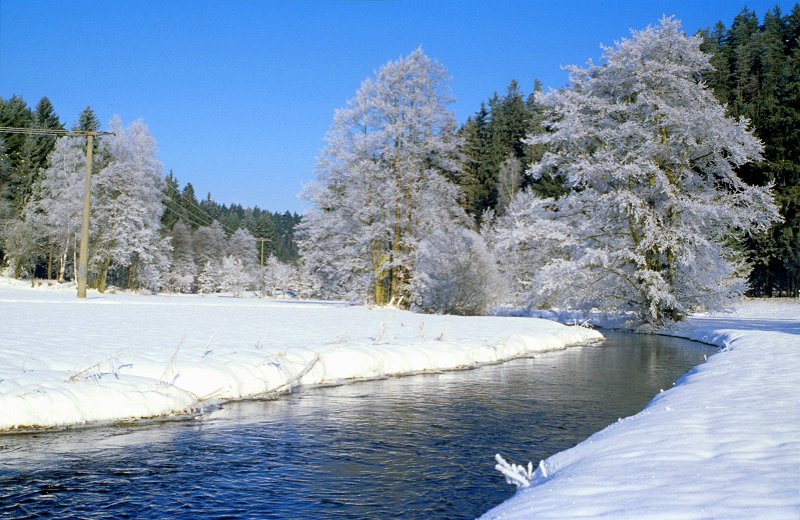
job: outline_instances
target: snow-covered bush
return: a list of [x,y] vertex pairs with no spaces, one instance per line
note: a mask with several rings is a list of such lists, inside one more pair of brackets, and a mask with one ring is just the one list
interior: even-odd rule
[[549,477],[548,471],[544,461],[541,460],[535,471],[531,462],[526,466],[510,463],[499,454],[495,454],[495,458],[496,462],[495,469],[505,476],[506,483],[514,485],[518,488],[526,488],[541,482]]
[[32,276],[36,263],[42,252],[41,235],[41,230],[35,228],[32,223],[20,220],[7,220],[2,222],[0,229],[0,249],[5,250],[6,259],[14,276],[18,278],[25,275]]
[[289,264],[280,261],[274,256],[270,256],[266,261],[263,269],[261,273],[261,291],[263,296],[272,296],[276,291],[297,290],[300,284],[300,274],[297,268]]
[[559,259],[567,258],[571,249],[575,244],[568,223],[551,217],[549,210],[556,202],[552,199],[542,199],[530,190],[524,190],[516,195],[502,216],[492,219],[485,219],[484,234],[497,260],[500,273],[508,289],[508,293],[502,298],[504,303],[516,305],[530,305],[535,274],[547,263]]
[[476,315],[485,313],[490,306],[496,302],[500,285],[500,281],[494,259],[486,246],[482,237],[474,231],[458,227],[454,227],[447,231],[439,229],[421,241],[417,251],[415,263],[415,276],[412,282],[414,302],[421,309],[430,312],[449,314]]

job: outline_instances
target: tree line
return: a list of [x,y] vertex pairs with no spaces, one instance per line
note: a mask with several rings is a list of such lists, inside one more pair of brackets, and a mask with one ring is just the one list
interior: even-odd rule
[[[181,188],[172,171],[165,177],[155,151],[155,142],[143,121],[137,121],[125,128],[117,116],[108,125],[114,135],[95,140],[92,170],[93,181],[90,256],[90,286],[103,290],[108,286],[189,292],[222,288],[224,274],[235,266],[225,257],[240,258],[241,267],[247,267],[249,285],[260,285],[252,281],[262,277],[256,270],[278,262],[291,264],[298,259],[293,230],[301,217],[295,213],[279,213],[237,205],[219,205],[209,195],[199,202],[190,183]],[[51,135],[3,134],[0,140],[0,265],[6,265],[14,277],[28,276],[65,281],[75,279],[78,234],[81,223],[83,192],[82,176],[86,166],[84,139]],[[64,130],[64,126],[46,96],[32,109],[17,95],[7,100],[0,98],[0,127]],[[101,125],[89,106],[80,115],[72,130],[97,131]],[[186,247],[191,248],[191,267],[188,262]]]
[[[365,81],[346,107],[336,112],[319,165],[317,178],[304,195],[316,207],[300,222],[300,249],[306,268],[327,295],[438,312],[480,313],[497,301],[532,307],[597,308],[627,312],[641,322],[657,323],[678,320],[690,312],[721,307],[746,291],[746,275],[767,252],[759,248],[765,239],[776,234],[789,238],[783,244],[796,249],[792,208],[781,196],[797,191],[797,181],[777,174],[794,171],[797,146],[758,128],[711,88],[719,55],[709,53],[707,32],[688,38],[677,20],[665,17],[657,27],[649,27],[605,50],[603,66],[570,67],[570,86],[545,94],[537,84],[527,97],[513,81],[503,96],[495,95],[458,129],[453,120],[443,66],[419,50],[386,65]],[[771,13],[784,30],[781,51],[797,60],[798,35],[792,24],[800,12],[797,6],[789,16]],[[783,67],[785,98],[772,100],[785,116],[794,113],[793,88],[800,84],[792,66]],[[771,292],[797,295],[795,283],[774,275],[770,281]],[[775,138],[793,150],[773,166]],[[785,272],[792,272],[792,254],[770,257]],[[756,270],[750,288],[753,294],[765,292]],[[753,177],[751,171],[767,169],[775,175],[767,179]],[[732,67],[745,67],[741,58]]]
[[[137,246],[97,226],[92,275],[100,288],[110,276],[116,285],[188,292],[299,287],[304,294],[438,312],[476,314],[499,302],[532,307],[604,308],[628,312],[642,322],[674,321],[693,311],[718,307],[747,291],[753,295],[798,295],[800,284],[800,232],[798,219],[800,127],[800,6],[785,16],[775,7],[760,24],[754,12],[743,10],[728,29],[721,23],[689,38],[676,20],[667,18],[606,49],[602,66],[571,67],[569,86],[545,93],[537,81],[528,95],[513,80],[503,95],[494,94],[461,126],[454,121],[445,68],[419,50],[387,64],[364,82],[346,107],[337,111],[318,162],[317,177],[302,194],[314,207],[302,217],[198,199],[190,182],[182,187],[172,172],[163,177],[143,122],[137,122],[102,141],[95,158],[97,212],[109,212],[99,221],[125,235],[149,237],[149,246]],[[24,270],[68,276],[75,232],[68,209],[57,217],[55,198],[73,182],[58,175],[81,168],[77,142],[41,136],[7,136],[0,162],[0,217],[3,221],[0,254],[17,276]],[[0,101],[0,125],[62,128],[46,98],[33,111],[18,97]],[[113,221],[136,196],[152,205],[151,213]],[[152,172],[146,188],[119,189],[135,172]],[[96,118],[87,108],[76,128],[98,128]],[[27,244],[28,236],[41,237],[39,243]]]
[[736,171],[745,182],[761,185],[771,183],[783,220],[774,224],[769,230],[747,237],[741,244],[752,268],[749,293],[755,296],[785,295],[797,297],[800,293],[800,8],[796,4],[790,13],[782,13],[777,6],[765,14],[761,24],[754,10],[743,9],[728,28],[721,22],[701,33],[704,39],[701,49],[710,54],[713,68],[703,73],[703,78],[732,117],[745,116],[751,123],[755,134],[764,144],[763,160],[742,166]]
[[[737,168],[737,175],[749,184],[765,185],[771,183],[782,219],[765,231],[747,235],[739,243],[751,268],[747,293],[752,296],[800,296],[800,10],[796,4],[789,13],[784,13],[777,7],[767,12],[760,23],[755,12],[745,8],[734,19],[730,27],[721,22],[699,32],[703,39],[700,49],[710,55],[711,68],[697,72],[731,117],[747,117],[754,133],[764,144],[763,158]],[[530,95],[522,92],[517,81],[511,81],[504,95],[494,94],[458,131],[462,139],[463,173],[457,182],[465,195],[464,207],[479,225],[487,212],[503,214],[516,191],[529,188],[543,197],[563,196],[565,187],[546,172],[537,179],[524,174],[526,167],[540,159],[543,149],[541,145],[525,145],[526,136],[546,131],[542,124],[543,108],[536,100],[536,93],[542,93],[540,83],[536,80]]]

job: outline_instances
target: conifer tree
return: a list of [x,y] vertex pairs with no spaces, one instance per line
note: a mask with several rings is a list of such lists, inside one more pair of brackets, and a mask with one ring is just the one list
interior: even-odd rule
[[182,199],[178,180],[170,169],[164,183],[164,211],[161,220],[162,228],[168,232],[173,229],[176,223],[184,219],[183,214],[181,200]]

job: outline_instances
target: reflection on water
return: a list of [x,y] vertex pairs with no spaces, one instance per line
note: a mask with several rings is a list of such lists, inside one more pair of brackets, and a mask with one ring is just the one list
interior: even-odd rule
[[0,516],[69,518],[142,517],[381,518],[473,518],[510,496],[514,491],[493,468],[495,452],[515,462],[537,461],[567,448],[622,417],[638,412],[659,389],[668,386],[713,350],[671,338],[610,334],[606,343],[468,371],[366,382],[339,387],[312,389],[275,400],[231,403],[200,419],[142,425],[110,427],[63,432],[0,436]]

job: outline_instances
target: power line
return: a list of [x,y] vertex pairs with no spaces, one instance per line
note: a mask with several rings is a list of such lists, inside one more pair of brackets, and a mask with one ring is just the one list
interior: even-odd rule
[[186,208],[178,202],[174,200],[170,197],[166,196],[164,200],[168,203],[172,204],[177,208],[185,212],[186,219],[190,216],[194,218],[203,218],[208,220],[205,222],[192,222],[201,226],[207,226],[212,224],[216,221],[212,217],[204,212],[200,213],[190,213],[188,208]]
[[168,208],[173,211],[182,219],[191,224],[195,225],[199,227],[206,227],[210,225],[210,223],[200,221],[196,219],[183,208],[174,201],[166,197],[165,202],[168,205],[172,205]]
[[206,217],[212,222],[203,225],[208,225],[214,222],[218,223],[222,226],[224,230],[231,234],[235,233],[236,231],[223,224],[220,220],[216,219],[207,213],[205,209],[203,208],[196,202],[181,192],[171,185],[168,184],[166,185],[184,200],[196,208]]
[[115,135],[111,132],[103,132],[87,130],[67,130],[55,128],[33,128],[11,127],[0,127],[0,133],[15,134],[42,135],[51,135],[73,137],[82,137],[106,135]]

